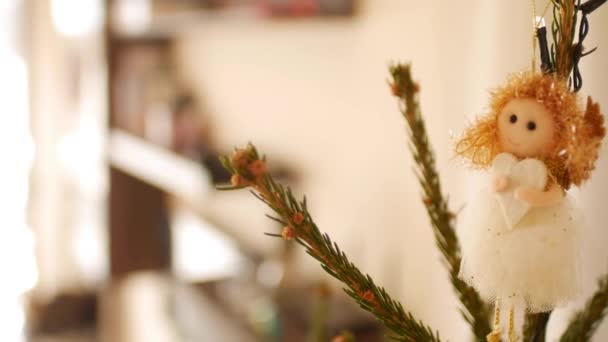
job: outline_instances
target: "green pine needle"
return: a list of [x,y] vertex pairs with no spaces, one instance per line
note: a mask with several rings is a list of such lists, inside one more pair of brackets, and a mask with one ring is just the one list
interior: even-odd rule
[[222,158],[225,168],[232,173],[232,183],[234,188],[249,187],[256,193],[257,197],[270,207],[276,216],[269,216],[275,221],[287,223],[281,233],[282,237],[288,240],[294,240],[304,247],[307,253],[320,262],[323,269],[329,274],[342,282],[345,286],[344,291],[358,303],[360,307],[371,313],[391,331],[393,340],[412,342],[441,342],[440,338],[437,332],[416,319],[408,312],[382,288],[375,284],[371,277],[362,273],[348,258],[338,245],[332,241],[328,235],[321,232],[314,221],[306,206],[306,198],[298,202],[290,189],[275,181],[271,175],[266,172],[265,162],[259,155],[255,147],[251,144],[243,149],[237,149],[231,158],[226,157]]
[[560,342],[580,342],[589,341],[604,318],[608,310],[608,275],[605,275],[599,282],[599,287],[595,294],[588,301],[583,309],[574,316],[565,332],[561,337]]
[[539,313],[537,314],[527,313],[525,317],[525,321],[523,329],[523,341],[530,342],[544,342],[546,337],[546,331],[551,312],[547,312],[545,313]]
[[437,245],[443,256],[443,260],[447,266],[451,283],[464,307],[461,312],[465,320],[470,324],[477,341],[485,341],[487,334],[491,331],[490,324],[491,309],[479,296],[475,290],[458,277],[461,261],[460,245],[454,227],[454,221],[455,215],[449,210],[447,201],[442,192],[433,151],[431,147],[423,118],[421,114],[418,98],[419,85],[412,80],[411,69],[409,65],[394,64],[389,68],[392,78],[390,83],[393,94],[399,99],[400,109],[408,127],[410,149],[416,165],[415,171],[423,191],[423,201],[431,221]]

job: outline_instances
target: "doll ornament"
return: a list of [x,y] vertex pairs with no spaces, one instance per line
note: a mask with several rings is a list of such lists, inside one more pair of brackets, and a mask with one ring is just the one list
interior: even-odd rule
[[589,98],[584,111],[575,92],[570,92],[567,83],[550,74],[520,73],[511,76],[505,85],[493,92],[489,114],[477,120],[466,130],[456,146],[456,153],[469,161],[473,166],[489,171],[489,185],[469,202],[459,219],[458,228],[462,246],[461,278],[475,288],[484,299],[494,302],[496,309],[494,329],[488,337],[489,341],[500,340],[500,305],[509,305],[509,340],[517,340],[513,328],[513,311],[516,306],[534,312],[548,311],[575,298],[580,290],[579,263],[579,237],[582,227],[580,215],[566,192],[572,184],[578,186],[588,179],[596,161],[600,144],[605,132],[599,107]]

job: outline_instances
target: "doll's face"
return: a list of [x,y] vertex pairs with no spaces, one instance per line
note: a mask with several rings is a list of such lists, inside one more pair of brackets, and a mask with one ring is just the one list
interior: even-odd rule
[[506,105],[498,116],[498,134],[499,142],[502,152],[508,152],[520,158],[546,156],[553,150],[554,144],[554,134],[556,128],[551,114],[542,104],[531,98],[513,99]]

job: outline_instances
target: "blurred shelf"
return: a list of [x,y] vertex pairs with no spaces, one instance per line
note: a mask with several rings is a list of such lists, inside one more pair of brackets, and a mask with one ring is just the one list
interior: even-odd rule
[[235,9],[217,9],[213,10],[207,9],[187,10],[173,11],[169,13],[159,14],[153,14],[148,23],[142,23],[140,27],[129,29],[125,24],[118,22],[113,25],[114,30],[114,34],[117,38],[126,40],[130,39],[153,38],[171,38],[178,34],[194,27],[199,24],[209,22],[220,22],[233,23],[247,21],[259,21],[264,19],[256,17],[255,11],[250,8],[237,8]]
[[243,325],[237,318],[229,315],[217,303],[210,300],[193,285],[180,283],[168,274],[156,272],[141,272],[110,282],[101,295],[103,312],[101,319],[99,341],[136,341],[159,342],[200,341],[256,341],[255,337]]
[[259,9],[251,6],[236,6],[223,9],[204,9],[182,10],[159,14],[152,14],[147,23],[142,23],[140,27],[128,28],[129,23],[125,24],[118,21],[114,23],[112,32],[115,38],[122,40],[161,39],[169,39],[205,24],[237,25],[270,25],[278,23],[287,23],[291,25],[298,23],[317,23],[343,25],[351,22],[354,15],[344,14],[333,14],[302,16],[264,16]]
[[109,161],[111,166],[151,185],[188,203],[197,202],[209,195],[213,191],[211,180],[205,169],[197,162],[179,155],[167,149],[155,145],[143,139],[121,130],[115,129],[110,132],[108,152]]
[[[110,166],[118,170],[158,189],[170,196],[175,205],[184,206],[196,214],[203,222],[205,226],[212,227],[234,240],[243,254],[249,258],[257,260],[266,249],[267,245],[260,241],[261,231],[252,231],[248,225],[243,228],[224,212],[218,212],[218,208],[227,204],[217,200],[217,195],[208,172],[201,164],[122,130],[112,129],[109,136],[108,155]],[[248,198],[248,194],[240,194],[241,198]]]

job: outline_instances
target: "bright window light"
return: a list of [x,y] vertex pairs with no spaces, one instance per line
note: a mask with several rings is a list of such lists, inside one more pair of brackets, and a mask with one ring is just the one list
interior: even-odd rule
[[235,243],[189,211],[181,209],[175,209],[173,214],[172,223],[174,262],[173,268],[180,279],[191,281],[198,281],[231,277],[236,275],[242,263],[242,259]]
[[34,145],[29,130],[28,85],[28,75],[25,61],[12,50],[0,46],[0,92],[3,96],[3,123],[0,127],[0,154],[7,162],[2,164],[0,171],[0,203],[2,223],[4,233],[0,243],[0,268],[11,277],[4,277],[0,285],[0,307],[0,318],[3,322],[3,327],[0,331],[0,341],[22,341],[24,318],[21,300],[21,296],[35,285],[38,275],[34,255],[34,237],[26,222],[26,213],[29,188],[29,176],[34,154]]
[[103,0],[51,0],[51,8],[53,23],[58,32],[69,37],[80,37],[98,31],[102,25],[104,17]]
[[116,25],[117,23],[121,31],[130,34],[135,34],[140,33],[146,30],[150,24],[152,7],[150,0],[118,0],[115,9],[116,11],[115,16],[117,20]]

